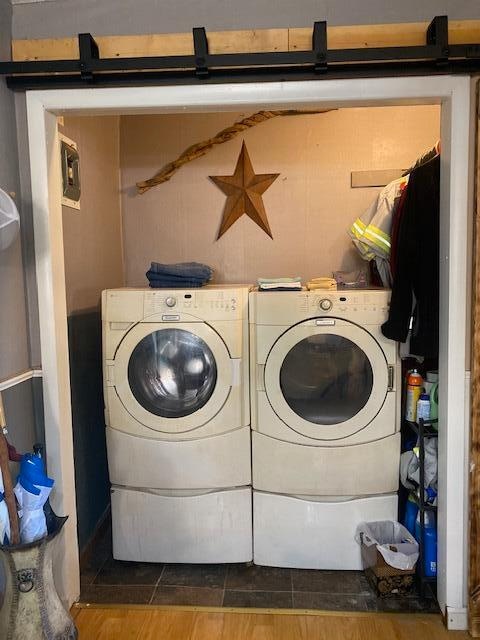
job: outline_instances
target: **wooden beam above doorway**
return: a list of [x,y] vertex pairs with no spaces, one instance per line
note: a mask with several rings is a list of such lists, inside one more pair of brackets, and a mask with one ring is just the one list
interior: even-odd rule
[[[309,28],[249,30],[208,32],[210,54],[227,53],[248,53],[278,51],[305,51],[311,48],[313,31]],[[328,49],[348,49],[399,46],[419,46],[424,44],[428,22],[410,23],[344,26],[327,27]],[[193,55],[193,43],[191,33],[110,36],[95,36],[101,58],[120,58],[158,56]],[[12,40],[12,61],[59,60],[79,58],[78,37],[69,38]],[[472,44],[480,41],[480,19],[466,21],[449,21],[449,44]]]

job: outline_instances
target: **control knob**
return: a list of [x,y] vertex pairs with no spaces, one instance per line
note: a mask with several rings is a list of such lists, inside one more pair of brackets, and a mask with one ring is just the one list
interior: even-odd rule
[[322,299],[321,299],[319,303],[320,308],[324,311],[329,311],[332,307],[332,302],[330,299],[326,298]]
[[165,301],[166,306],[172,308],[170,307],[174,307],[176,304],[176,298],[174,297],[167,297]]

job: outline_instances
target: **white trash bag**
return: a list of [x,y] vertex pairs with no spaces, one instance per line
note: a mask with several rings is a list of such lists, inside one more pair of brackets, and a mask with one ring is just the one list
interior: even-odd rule
[[20,226],[19,214],[16,205],[10,196],[0,188],[0,251],[2,251],[10,246],[18,234]]
[[46,519],[43,507],[49,496],[51,491],[51,486],[38,486],[32,485],[26,481],[17,482],[14,491],[19,507],[19,518],[20,538],[21,542],[25,544],[33,542],[47,536],[47,530]]
[[404,526],[397,522],[393,521],[379,521],[375,522],[363,522],[358,525],[356,530],[355,539],[359,544],[363,544],[368,547],[375,545],[387,564],[397,569],[404,570],[410,570],[414,568],[419,556],[418,544],[416,540]]
[[3,477],[0,469],[0,545],[7,544],[10,538],[10,523],[8,509],[4,497],[4,488]]

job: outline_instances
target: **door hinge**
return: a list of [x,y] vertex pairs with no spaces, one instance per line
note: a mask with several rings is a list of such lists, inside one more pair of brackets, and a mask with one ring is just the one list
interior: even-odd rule
[[265,381],[264,377],[265,371],[265,365],[263,364],[257,364],[256,389],[258,391],[265,391]]
[[239,386],[241,384],[242,376],[242,358],[231,359],[232,377],[232,386],[235,387]]
[[114,371],[115,367],[113,363],[111,364],[107,362],[105,365],[106,379],[106,386],[115,386],[115,384]]

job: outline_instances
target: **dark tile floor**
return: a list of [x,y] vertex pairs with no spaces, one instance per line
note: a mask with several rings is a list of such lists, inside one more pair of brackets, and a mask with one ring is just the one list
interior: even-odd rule
[[399,598],[378,598],[361,571],[323,571],[273,568],[243,564],[211,565],[155,564],[116,561],[112,558],[111,545],[111,535],[108,530],[97,545],[88,562],[81,572],[81,601],[90,603],[182,605],[205,606],[314,609],[356,611],[374,611],[439,612],[434,599],[422,600],[416,595]]

